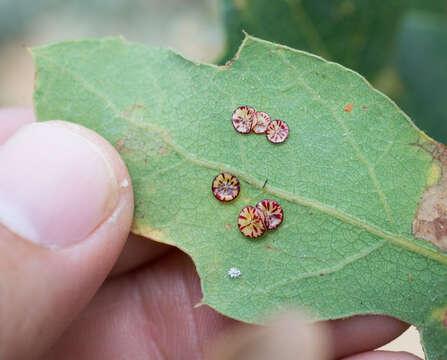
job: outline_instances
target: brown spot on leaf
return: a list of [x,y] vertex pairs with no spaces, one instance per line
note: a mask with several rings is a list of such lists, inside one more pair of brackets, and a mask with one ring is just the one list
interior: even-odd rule
[[430,168],[427,181],[429,186],[423,195],[412,224],[412,231],[414,236],[429,241],[439,248],[442,252],[447,252],[447,161],[447,147],[439,143],[435,143],[432,149],[428,149],[424,146],[419,144],[411,144],[417,146],[431,154],[435,163],[442,171],[442,176],[436,176],[438,180],[435,184],[433,179],[433,166]]
[[116,145],[117,151],[121,153],[125,148],[125,143],[124,139],[120,139],[117,143],[117,147]]
[[225,227],[226,229],[231,230],[231,225],[230,224],[226,224]]
[[367,106],[363,106],[363,111],[367,111],[368,107],[367,109]]
[[168,150],[165,148],[161,146],[160,146],[158,150],[158,154],[161,155],[168,156],[169,154]]
[[230,60],[229,60],[225,63],[226,64],[220,67],[223,68],[227,70],[230,69],[231,66],[235,60],[236,59],[232,59]]
[[447,328],[447,310],[445,310],[443,318],[441,322],[443,327],[446,328]]
[[343,111],[348,113],[351,112],[354,106],[354,104],[350,103],[351,104],[346,105],[343,110]]

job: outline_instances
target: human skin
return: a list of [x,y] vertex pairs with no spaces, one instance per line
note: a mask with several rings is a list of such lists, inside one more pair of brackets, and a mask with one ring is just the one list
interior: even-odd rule
[[[133,212],[133,196],[129,175],[119,155],[107,141],[90,130],[63,122],[35,124],[32,109],[2,109],[0,115],[0,359],[123,359],[205,359],[206,348],[221,334],[230,329],[239,329],[243,325],[218,313],[206,306],[194,307],[201,299],[200,281],[190,258],[178,250],[129,233]],[[362,360],[414,360],[418,358],[410,354],[372,351],[400,335],[409,325],[395,319],[376,315],[323,322],[329,330],[331,340],[326,346],[331,359]],[[247,332],[255,331],[258,327],[245,325]],[[67,143],[74,144],[65,151],[61,147]],[[74,158],[73,154],[86,154],[82,159]],[[129,186],[121,186],[124,179],[129,179]],[[68,191],[64,186],[73,179]]]

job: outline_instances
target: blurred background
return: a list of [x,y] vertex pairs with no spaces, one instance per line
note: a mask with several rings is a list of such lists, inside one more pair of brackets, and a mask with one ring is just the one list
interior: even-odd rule
[[[122,35],[130,40],[153,46],[170,47],[192,59],[223,64],[234,55],[242,39],[242,29],[253,35],[314,53],[358,71],[374,85],[398,103],[417,125],[435,139],[447,144],[447,39],[447,0],[390,0],[386,1],[350,0],[86,0],[0,0],[0,107],[13,106],[31,106],[34,70],[27,48],[61,40]],[[411,329],[387,348],[406,350],[422,356],[422,352],[415,329]]]

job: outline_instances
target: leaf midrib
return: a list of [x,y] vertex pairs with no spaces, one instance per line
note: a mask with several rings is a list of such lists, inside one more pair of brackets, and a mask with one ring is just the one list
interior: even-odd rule
[[160,137],[165,144],[177,153],[196,165],[221,171],[227,171],[231,172],[249,184],[279,198],[307,207],[314,209],[352,225],[390,242],[394,245],[447,265],[447,256],[433,250],[421,246],[407,238],[386,232],[375,226],[367,223],[351,215],[345,213],[313,199],[308,199],[279,189],[269,185],[264,186],[264,182],[258,180],[228,166],[214,162],[198,158],[184,149],[174,143],[170,140],[166,130],[162,127],[152,124],[142,124],[132,121],[129,117],[124,117],[118,107],[106,97],[107,96],[93,87],[82,77],[61,65],[45,55],[39,54],[39,56],[71,76],[77,81],[87,90],[101,99],[115,112],[116,117],[120,118],[132,125],[147,130],[155,131]]

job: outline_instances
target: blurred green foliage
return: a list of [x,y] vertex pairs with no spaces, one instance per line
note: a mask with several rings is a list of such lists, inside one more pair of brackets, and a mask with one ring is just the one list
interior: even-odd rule
[[[131,0],[38,0],[0,0],[0,43],[9,41],[18,35],[25,34],[32,32],[39,34],[42,28],[50,29],[57,33],[68,34],[75,38],[84,37],[94,37],[122,35],[135,40],[159,44],[153,39],[159,37],[160,32],[170,33],[173,20],[183,20],[185,15],[196,14],[198,19],[194,18],[197,22],[207,23],[207,16],[216,0]],[[59,38],[56,33],[49,41],[67,40],[65,38]],[[65,31],[60,29],[61,22],[67,28]]]
[[[447,81],[447,40],[444,23],[447,16],[447,2],[443,0],[397,0],[381,1],[357,0],[221,0],[221,7],[224,25],[227,33],[226,48],[221,64],[233,57],[243,38],[242,30],[261,38],[314,53],[358,71],[377,87],[393,98],[412,118],[416,124],[438,140],[447,143],[447,111],[441,99],[446,97]],[[424,11],[426,15],[413,15],[414,10]],[[435,13],[438,18],[435,22],[432,17]],[[434,96],[429,95],[434,92],[439,92]]]
[[64,1],[54,0],[0,0],[0,42],[8,41],[12,37],[27,31],[28,27],[39,17],[52,12],[77,13],[83,13],[83,16],[89,16],[99,18],[99,15],[106,17],[114,16],[121,17],[128,15],[131,10],[136,7],[129,6],[128,0],[98,0],[82,1],[68,0]]
[[417,121],[420,127],[429,134],[447,144],[447,22],[445,18],[430,14],[414,12],[409,14],[402,23],[397,36],[395,65],[403,84],[404,93],[400,97],[400,101],[403,106]]

